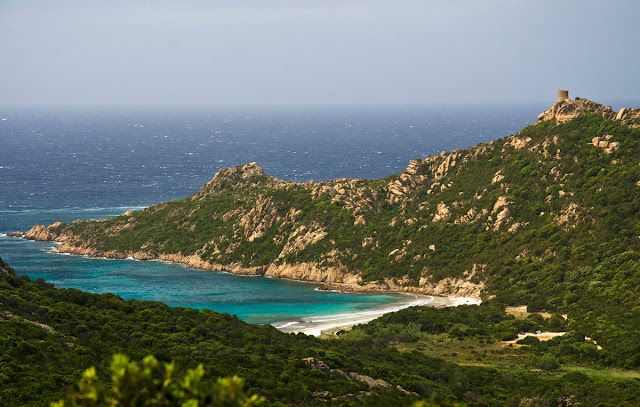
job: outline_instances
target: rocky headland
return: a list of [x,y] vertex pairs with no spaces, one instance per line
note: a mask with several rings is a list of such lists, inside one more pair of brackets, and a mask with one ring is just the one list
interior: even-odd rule
[[[55,249],[59,252],[109,258],[170,261],[198,269],[323,283],[323,289],[363,292],[392,291],[478,298],[486,294],[498,267],[504,267],[504,262],[552,262],[561,257],[560,248],[548,243],[549,236],[535,232],[544,228],[568,248],[580,246],[579,230],[588,236],[601,220],[589,192],[582,189],[585,157],[598,156],[598,165],[638,167],[637,159],[626,153],[630,128],[640,127],[640,109],[623,109],[617,112],[608,107],[583,99],[558,102],[538,117],[538,123],[512,136],[471,147],[411,161],[403,173],[378,180],[340,179],[324,182],[293,183],[269,176],[256,162],[221,170],[201,190],[186,199],[153,205],[143,210],[99,221],[77,220],[68,224],[37,225],[21,236],[27,239],[59,242]],[[573,127],[584,130],[577,136]]]

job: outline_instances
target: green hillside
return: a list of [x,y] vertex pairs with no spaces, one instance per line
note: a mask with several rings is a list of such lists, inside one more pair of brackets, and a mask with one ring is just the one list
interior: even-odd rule
[[[267,175],[254,163],[221,171],[196,195],[102,221],[81,221],[32,230],[27,237],[65,242],[59,250],[114,257],[167,258],[198,267],[333,283],[349,283],[350,289],[394,289],[476,295],[480,293],[509,297],[509,303],[536,304],[543,308],[561,306],[566,299],[560,294],[549,296],[555,285],[578,280],[611,256],[636,251],[640,225],[633,220],[639,209],[640,151],[640,130],[587,113],[566,124],[557,125],[549,121],[527,127],[515,136],[413,162],[403,174],[377,180],[338,180],[321,183],[298,184],[280,181]],[[609,150],[592,145],[596,136],[617,147]],[[444,280],[449,289],[438,286]],[[559,291],[569,294],[564,286]]]
[[[575,365],[572,358],[562,369],[544,362],[549,358],[548,350],[534,347],[509,348],[494,357],[514,359],[511,364],[493,364],[494,354],[481,356],[481,348],[500,343],[493,334],[527,328],[553,329],[556,322],[536,317],[519,320],[505,313],[494,300],[479,306],[463,306],[452,309],[408,309],[363,327],[367,334],[334,340],[282,333],[272,327],[247,324],[230,315],[184,308],[172,308],[160,303],[122,299],[110,294],[92,294],[73,289],[56,289],[51,284],[17,276],[7,268],[0,276],[0,406],[43,406],[64,396],[66,387],[78,381],[85,369],[95,365],[99,382],[108,384],[114,379],[109,374],[112,353],[124,353],[139,361],[151,353],[162,363],[175,361],[177,378],[202,363],[204,376],[212,379],[237,375],[244,379],[246,393],[266,396],[266,406],[331,405],[371,406],[410,405],[421,399],[464,402],[471,406],[494,405],[522,405],[523,400],[532,400],[535,405],[557,405],[559,400],[574,400],[586,405],[621,405],[640,398],[640,381],[634,378],[606,376],[602,370],[584,373],[564,368]],[[590,345],[574,336],[556,345],[569,348]],[[452,355],[443,349],[455,347],[461,354],[453,358],[460,365],[441,359]],[[479,351],[474,359],[465,358],[462,352],[473,348]],[[428,356],[429,344],[437,344],[439,357]],[[142,386],[145,381],[128,384]]]
[[[634,261],[640,227],[635,219],[640,203],[640,129],[586,112],[562,125],[547,120],[526,128],[514,136],[412,162],[404,173],[377,180],[345,180],[300,184],[281,181],[265,174],[255,162],[222,171],[196,195],[101,221],[84,221],[35,227],[25,235],[29,239],[62,241],[59,251],[109,257],[160,258],[184,263],[193,267],[342,284],[341,288],[351,290],[393,290],[469,296],[497,296],[509,305],[526,304],[538,309],[555,310],[572,304],[577,290],[589,279],[592,289],[605,290],[612,284],[611,266],[603,263]],[[634,309],[634,296],[625,296],[626,307]],[[597,267],[607,267],[604,274]]]

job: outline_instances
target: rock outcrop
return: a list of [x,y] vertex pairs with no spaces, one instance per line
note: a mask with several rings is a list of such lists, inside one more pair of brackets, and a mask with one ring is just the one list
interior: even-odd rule
[[504,196],[500,196],[494,206],[492,213],[497,213],[495,222],[494,226],[494,230],[498,230],[501,226],[507,223],[511,218],[514,206],[514,203],[509,201],[508,197]]
[[29,231],[25,233],[23,237],[29,240],[44,241],[54,241],[59,238],[60,235],[56,233],[51,231],[51,229],[64,225],[62,222],[56,222],[53,224],[48,226],[40,225],[36,225],[32,227]]
[[[293,264],[285,263],[278,264],[272,263],[266,270],[264,275],[268,277],[313,282],[318,282],[330,284],[339,284],[344,285],[343,290],[354,291],[362,287],[359,283],[361,279],[359,275],[350,273],[343,267],[332,266],[328,267],[320,267],[317,262],[302,262]],[[354,288],[354,290],[348,288]]]
[[612,135],[604,135],[600,137],[594,137],[591,142],[593,146],[598,147],[603,149],[606,154],[610,154],[614,151],[617,151],[620,147],[620,142],[610,141],[613,137]]
[[[238,263],[229,263],[224,265],[206,261],[197,255],[183,255],[179,253],[168,253],[152,254],[141,251],[107,251],[98,249],[91,247],[71,244],[67,242],[63,242],[53,249],[58,252],[91,257],[96,258],[119,259],[130,259],[143,261],[154,260],[166,261],[171,263],[182,264],[194,269],[209,271],[223,271],[238,275],[260,276],[265,274],[265,267],[246,267]],[[54,240],[63,240],[60,235],[54,235]]]
[[574,119],[577,117],[587,113],[593,113],[602,116],[603,118],[620,121],[631,127],[640,127],[640,109],[634,109],[624,108],[617,112],[614,111],[611,106],[605,106],[586,99],[582,99],[572,100],[568,99],[553,104],[550,109],[540,114],[537,119],[539,123],[541,121],[553,120],[557,123],[564,123]]
[[286,182],[270,176],[255,162],[250,162],[246,164],[219,170],[211,181],[206,184],[201,190],[191,198],[198,199],[211,195],[215,195],[230,189],[248,188],[261,186],[276,187],[285,187],[292,183]]
[[640,109],[636,108],[623,108],[616,115],[615,119],[623,122],[627,124],[631,127],[640,127]]
[[[381,379],[375,379],[367,375],[364,375],[353,372],[344,372],[343,370],[330,368],[325,362],[313,357],[309,357],[302,360],[312,369],[318,370],[329,375],[339,376],[351,381],[358,381],[366,383],[371,388],[378,388],[385,389],[393,386],[388,382]],[[408,392],[398,385],[397,388],[406,394],[418,395],[416,393]]]

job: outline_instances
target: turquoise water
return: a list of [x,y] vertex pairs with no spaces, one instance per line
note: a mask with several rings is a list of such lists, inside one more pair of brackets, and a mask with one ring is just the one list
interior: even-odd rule
[[115,293],[126,299],[132,299],[160,301],[169,305],[211,310],[233,314],[248,322],[261,323],[270,323],[299,317],[360,311],[397,301],[404,296],[392,294],[386,295],[350,294],[316,291],[316,284],[256,277],[237,276],[224,273],[195,270],[178,265],[152,261],[114,260],[96,259],[52,253],[43,249],[52,247],[52,243],[28,241],[14,238],[0,237],[0,249],[5,259],[21,274],[25,274],[34,279],[41,278],[61,288],[74,288],[95,293]]

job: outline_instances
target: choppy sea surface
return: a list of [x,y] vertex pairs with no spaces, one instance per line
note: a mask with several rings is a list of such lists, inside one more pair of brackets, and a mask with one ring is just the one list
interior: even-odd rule
[[349,294],[317,291],[315,284],[192,270],[179,265],[157,262],[93,259],[52,253],[44,250],[53,244],[5,237],[6,232],[28,229],[37,223],[69,222],[75,219],[99,219],[143,208],[154,203],[186,197],[194,193],[213,177],[218,169],[255,161],[269,174],[285,180],[302,182],[343,178],[378,178],[402,172],[411,160],[508,136],[533,123],[545,106],[532,105],[522,106],[494,106],[388,107],[329,107],[205,109],[86,109],[0,108],[0,256],[20,274],[43,279],[60,287],[71,287],[96,293],[111,292],[126,298],[161,301],[169,305],[208,309],[237,315],[248,322],[269,323],[302,317],[363,312],[399,301],[403,296],[396,294]]

